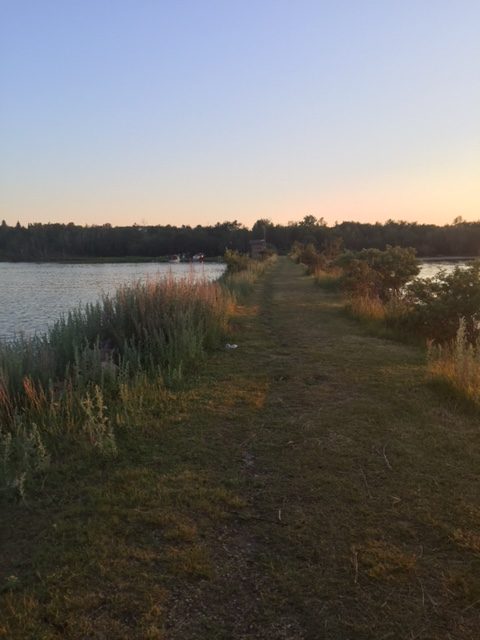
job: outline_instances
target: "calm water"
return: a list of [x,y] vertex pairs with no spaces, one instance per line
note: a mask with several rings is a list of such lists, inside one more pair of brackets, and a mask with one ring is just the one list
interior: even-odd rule
[[448,273],[454,270],[455,266],[464,266],[469,263],[466,261],[454,260],[456,261],[451,260],[449,261],[430,261],[421,263],[420,272],[419,277],[424,278],[434,277],[439,270],[444,269]]
[[223,272],[225,267],[221,264],[165,264],[155,263],[133,264],[69,264],[47,263],[0,263],[0,338],[7,339],[19,333],[27,335],[45,331],[48,326],[61,315],[77,305],[97,301],[103,293],[111,293],[122,284],[164,276],[171,273],[176,277],[184,277],[193,272],[194,276],[213,280],[218,278]]

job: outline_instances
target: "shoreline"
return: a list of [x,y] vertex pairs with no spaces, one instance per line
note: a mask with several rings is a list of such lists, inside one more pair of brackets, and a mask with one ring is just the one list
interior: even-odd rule
[[[0,257],[0,263],[19,264],[141,264],[145,263],[174,264],[203,264],[199,262],[187,261],[176,263],[170,263],[169,258],[164,256],[154,257],[128,256],[123,257],[103,257],[81,258],[64,258],[28,259],[22,259],[16,260],[9,258]],[[204,263],[222,263],[224,257],[220,256],[205,258]]]
[[438,256],[418,257],[417,255],[417,259],[422,262],[448,262],[473,261],[480,258],[480,256]]

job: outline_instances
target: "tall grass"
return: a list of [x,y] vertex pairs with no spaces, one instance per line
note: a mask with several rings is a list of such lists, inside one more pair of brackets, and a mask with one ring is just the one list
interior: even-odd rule
[[460,321],[458,330],[454,340],[444,345],[435,345],[430,343],[428,349],[428,369],[433,377],[446,383],[457,393],[480,406],[480,338],[473,344],[468,340],[466,323],[463,317]]
[[385,320],[386,315],[386,311],[384,303],[379,298],[367,296],[357,296],[350,298],[346,305],[347,312],[353,317],[360,320],[374,321],[377,322]]
[[347,313],[356,319],[368,324],[373,328],[380,329],[383,335],[383,328],[388,332],[390,336],[394,336],[400,339],[414,338],[414,336],[410,336],[406,330],[406,320],[411,310],[407,300],[400,295],[392,295],[389,300],[383,301],[378,297],[366,295],[358,295],[349,298],[345,306]]
[[[46,465],[51,454],[58,455],[72,440],[105,456],[114,456],[116,452],[115,425],[133,421],[126,401],[137,402],[127,390],[131,385],[138,392],[150,384],[168,386],[177,384],[188,370],[204,357],[207,350],[218,344],[225,334],[233,297],[226,285],[191,279],[176,280],[169,278],[121,287],[113,296],[105,296],[97,303],[75,309],[55,322],[46,334],[28,339],[22,338],[0,345],[0,484],[23,495],[25,484],[31,474]],[[112,408],[119,404],[123,405],[115,413]]]
[[314,272],[314,278],[315,284],[328,291],[335,291],[339,289],[341,284],[341,279],[343,274],[342,270],[336,267],[324,268],[326,267],[317,267]]
[[238,299],[244,298],[250,294],[256,281],[263,275],[266,269],[274,263],[277,257],[276,255],[271,255],[261,260],[253,260],[244,255],[229,251],[225,255],[227,265],[227,269],[221,279],[221,283],[231,295]]

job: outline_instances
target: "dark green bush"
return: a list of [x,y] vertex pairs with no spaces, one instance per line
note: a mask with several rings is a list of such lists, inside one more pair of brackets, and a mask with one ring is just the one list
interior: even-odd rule
[[416,279],[406,287],[405,297],[411,310],[404,319],[405,325],[415,332],[440,342],[451,340],[455,337],[462,317],[465,323],[465,333],[468,341],[472,342],[476,341],[480,333],[480,259],[465,267],[456,267],[451,274],[442,269],[434,278]]
[[393,296],[397,296],[406,283],[419,273],[419,268],[414,249],[388,246],[385,251],[374,249],[364,249],[358,252],[347,251],[337,259],[337,265],[343,269],[344,275],[342,279],[342,287],[353,297],[363,296],[377,298],[383,301],[389,300]]

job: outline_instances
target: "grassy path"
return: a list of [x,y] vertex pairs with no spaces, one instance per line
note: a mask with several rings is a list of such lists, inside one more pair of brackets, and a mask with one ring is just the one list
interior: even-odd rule
[[343,315],[338,298],[320,291],[288,260],[280,259],[235,323],[237,350],[214,355],[187,390],[144,399],[136,430],[122,434],[119,460],[107,464],[92,460],[51,473],[29,509],[12,506],[5,511],[0,530],[3,540],[0,636],[39,639],[154,639],[182,640],[451,639],[477,638],[480,625],[480,506],[478,498],[479,419],[462,411],[427,385],[421,352],[370,336]]

